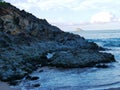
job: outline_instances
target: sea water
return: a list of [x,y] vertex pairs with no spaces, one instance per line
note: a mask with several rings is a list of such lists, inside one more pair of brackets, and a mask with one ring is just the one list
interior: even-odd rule
[[[109,30],[105,31],[86,31],[76,33],[84,37],[90,42],[95,42],[99,45],[103,47],[108,48],[108,50],[104,52],[112,53],[115,56],[116,62],[112,63],[109,63],[109,68],[95,68],[97,67],[88,68],[80,69],[82,68],[68,69],[60,69],[47,67],[39,68],[43,70],[43,72],[39,72],[39,70],[32,73],[31,76],[37,76],[41,79],[39,79],[35,81],[28,81],[23,79],[23,80],[19,86],[20,88],[21,86],[22,90],[102,90],[111,88],[115,88],[120,87],[120,31],[118,30],[114,30],[108,31]],[[42,86],[35,88],[31,86],[34,84],[38,84],[38,83]]]
[[98,45],[103,47],[105,48],[112,49],[110,50],[106,51],[111,53],[114,54],[117,61],[120,62],[120,30],[100,30],[102,31],[99,30],[97,31],[88,31],[78,32],[79,35],[85,37],[88,41],[97,43]]
[[[95,81],[100,83],[99,84],[97,88],[95,89],[99,88],[97,89],[106,89],[111,88],[120,87],[120,69],[119,71],[120,65],[120,30],[98,30],[96,31],[88,31],[78,32],[78,34],[86,38],[88,41],[97,43],[100,47],[101,46],[105,48],[107,48],[110,50],[106,50],[106,52],[111,53],[114,55],[117,62],[115,63],[111,63],[111,67],[107,69],[98,69],[96,74],[97,76],[97,78],[93,78],[97,80]],[[95,75],[95,71],[93,76],[90,77],[94,77]],[[97,79],[98,78],[100,79]],[[104,82],[106,83],[103,83]]]

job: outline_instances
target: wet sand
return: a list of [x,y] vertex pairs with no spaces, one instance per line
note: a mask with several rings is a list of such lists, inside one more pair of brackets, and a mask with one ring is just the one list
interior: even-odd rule
[[11,88],[7,83],[1,82],[0,83],[0,90],[20,90],[22,89]]

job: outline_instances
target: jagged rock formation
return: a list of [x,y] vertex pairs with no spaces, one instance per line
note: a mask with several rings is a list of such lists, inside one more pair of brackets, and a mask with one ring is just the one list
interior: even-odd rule
[[74,34],[62,31],[58,28],[49,24],[45,19],[39,19],[32,15],[32,14],[28,13],[23,10],[21,11],[15,7],[8,3],[3,3],[5,4],[0,4],[0,71],[0,79],[5,81],[9,81],[17,79],[19,79],[30,73],[38,67],[41,66],[47,65],[63,67],[83,67],[92,66],[98,63],[105,62],[110,62],[115,61],[114,56],[110,54],[99,52],[100,49],[102,49],[101,47],[97,46],[98,45],[92,42],[89,42],[82,37],[78,35],[74,35]]

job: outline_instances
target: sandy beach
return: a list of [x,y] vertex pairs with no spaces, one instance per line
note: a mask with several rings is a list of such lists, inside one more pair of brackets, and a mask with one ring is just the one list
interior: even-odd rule
[[20,90],[22,89],[11,88],[7,83],[1,82],[0,83],[0,90]]

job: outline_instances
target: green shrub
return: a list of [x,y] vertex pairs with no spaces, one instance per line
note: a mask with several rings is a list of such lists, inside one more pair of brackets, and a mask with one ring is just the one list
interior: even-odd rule
[[5,1],[1,0],[0,1],[0,3]]
[[0,0],[0,4],[5,4],[7,3],[3,0]]

